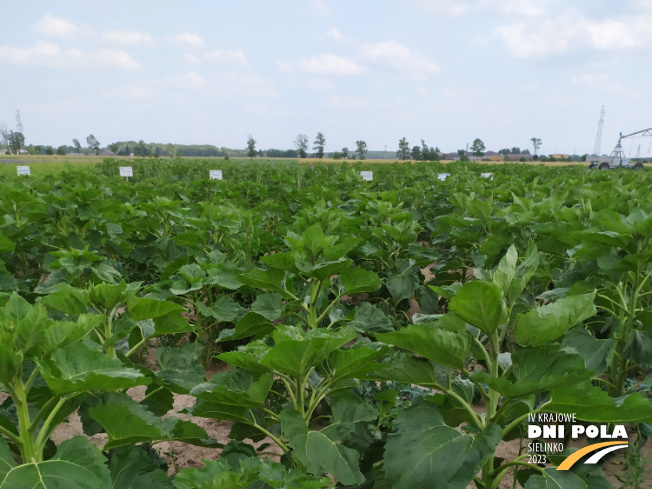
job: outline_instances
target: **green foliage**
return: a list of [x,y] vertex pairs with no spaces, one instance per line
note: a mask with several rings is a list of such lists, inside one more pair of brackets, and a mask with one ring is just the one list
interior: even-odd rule
[[[79,441],[60,446],[58,456],[48,441],[55,427],[78,409],[87,433],[107,432],[106,459],[88,452],[88,485],[156,487],[328,487],[332,485],[418,487],[437,481],[450,487],[496,488],[510,470],[524,487],[608,487],[596,472],[561,474],[548,467],[529,467],[521,456],[505,461],[494,456],[497,443],[523,436],[526,416],[543,412],[574,413],[585,422],[645,424],[652,420],[646,380],[652,352],[650,321],[652,212],[648,173],[585,173],[585,169],[495,165],[493,181],[479,178],[480,164],[453,164],[302,166],[286,162],[219,161],[224,181],[207,179],[217,161],[135,159],[129,183],[117,177],[121,161],[108,159],[92,169],[63,169],[61,175],[0,180],[0,380],[9,396],[0,409],[1,457],[12,477],[30,478],[37,469],[57,471],[66,450],[82,449]],[[139,444],[178,440],[207,447],[220,446],[191,421],[164,416],[172,407],[175,393],[197,398],[187,414],[232,421],[231,439],[220,459],[198,469],[183,469],[171,483],[160,460]],[[150,368],[133,364],[136,350],[157,337],[163,341]],[[244,441],[266,439],[283,453],[284,467],[262,459],[268,447],[257,450]],[[214,357],[230,365],[207,380],[204,368]],[[147,388],[140,403],[123,392],[136,384]],[[360,169],[374,170],[373,182],[361,182]],[[482,416],[474,405],[481,398],[487,410]]]

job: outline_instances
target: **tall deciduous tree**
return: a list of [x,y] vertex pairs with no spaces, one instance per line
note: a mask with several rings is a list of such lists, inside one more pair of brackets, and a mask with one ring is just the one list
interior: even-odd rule
[[366,142],[362,140],[358,140],[357,142],[356,140],[356,145],[357,149],[356,150],[357,156],[360,160],[364,160],[366,158],[367,150],[367,146]]
[[24,143],[25,139],[23,133],[19,132],[10,131],[8,137],[8,147],[10,152],[15,154],[19,154],[21,149],[24,147]]
[[80,153],[81,151],[81,146],[80,141],[76,138],[72,138],[73,144],[77,151],[77,153]]
[[295,146],[296,146],[299,153],[299,158],[307,158],[308,141],[308,137],[304,134],[298,134],[294,142]]
[[534,137],[530,139],[533,144],[534,150],[534,156],[537,156],[538,154],[538,150],[540,147],[542,143],[542,140],[539,138]]
[[86,140],[89,150],[93,152],[97,155],[99,154],[100,147],[100,143],[93,134],[89,134],[91,135],[87,136]]
[[480,138],[476,138],[473,142],[470,148],[474,156],[478,158],[482,157],[486,148],[484,143]]
[[399,140],[399,148],[397,152],[397,156],[400,160],[404,160],[408,159],[409,151],[409,144],[404,136],[403,138]]
[[315,141],[313,142],[314,146],[313,145],[313,150],[315,150],[315,155],[316,157],[321,159],[324,155],[325,145],[325,138],[323,134],[324,133],[318,132]]
[[133,152],[134,156],[141,157],[145,157],[149,155],[149,149],[145,143],[144,140],[140,140],[136,145],[134,148]]
[[9,138],[10,132],[6,125],[4,123],[0,125],[0,138],[1,136],[3,142],[7,149],[8,151],[9,149]]
[[249,156],[251,160],[252,160],[255,155],[256,157],[256,150],[255,145],[256,147],[256,140],[252,137],[251,133],[249,136],[248,134],[247,145],[247,156]]

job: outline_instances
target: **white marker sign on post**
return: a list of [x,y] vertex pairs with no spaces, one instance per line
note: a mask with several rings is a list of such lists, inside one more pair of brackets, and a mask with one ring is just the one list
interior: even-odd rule
[[119,167],[120,176],[123,177],[133,177],[133,171],[132,167]]
[[446,180],[447,177],[451,175],[448,173],[439,173],[438,176],[438,180],[442,181]]
[[223,178],[222,170],[209,170],[209,178],[211,179],[222,180]]
[[22,176],[27,176],[31,175],[30,167],[28,166],[17,166],[17,175]]
[[491,180],[493,180],[493,173],[481,173],[481,177],[483,178],[487,178]]
[[372,181],[373,179],[373,171],[361,171],[360,174],[364,181]]

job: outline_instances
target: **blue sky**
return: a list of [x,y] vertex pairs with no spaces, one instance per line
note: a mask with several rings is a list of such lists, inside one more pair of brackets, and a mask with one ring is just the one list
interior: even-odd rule
[[[249,133],[257,140],[259,148],[291,148],[298,133],[307,134],[311,143],[319,130],[326,136],[326,152],[355,147],[358,138],[366,141],[369,149],[395,152],[403,136],[414,146],[422,140],[445,151],[454,151],[480,137],[491,151],[514,146],[531,149],[530,137],[542,138],[541,153],[588,153],[593,150],[601,107],[606,106],[601,152],[611,152],[620,131],[627,133],[652,127],[652,1],[648,0],[393,0],[330,0],[152,1],[49,1],[11,2],[3,6],[3,26],[0,41],[0,122],[14,129],[16,110],[20,110],[27,144],[67,144],[93,133],[103,145],[120,140],[244,147]],[[624,144],[626,153],[652,155],[650,138]]]

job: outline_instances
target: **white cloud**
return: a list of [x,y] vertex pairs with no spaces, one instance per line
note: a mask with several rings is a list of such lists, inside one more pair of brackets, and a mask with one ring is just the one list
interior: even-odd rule
[[211,85],[211,90],[215,95],[223,97],[226,96],[241,96],[250,97],[271,98],[277,95],[272,83],[269,79],[252,76],[242,75],[234,72],[230,72],[223,75],[218,76]]
[[328,16],[332,13],[332,10],[328,4],[323,0],[312,0],[310,7],[313,13],[317,16],[323,17]]
[[177,44],[185,46],[194,47],[199,47],[203,46],[204,42],[200,36],[196,34],[188,33],[183,33],[172,37],[172,41]]
[[201,76],[195,73],[189,73],[189,74],[182,76],[180,80],[182,84],[188,88],[195,90],[203,88],[206,84],[206,80]]
[[440,15],[457,16],[479,14],[490,12],[496,12],[505,15],[540,16],[544,14],[547,10],[548,4],[555,3],[556,0],[459,0],[452,1],[447,0],[412,0],[412,3],[422,10],[432,14]]
[[419,75],[437,72],[439,68],[435,63],[415,53],[412,53],[407,47],[400,43],[395,41],[386,41],[366,44],[362,47],[361,52],[364,57],[381,65],[389,67],[395,70],[409,72]]
[[40,34],[58,37],[67,38],[73,37],[77,30],[76,25],[64,19],[56,17],[50,14],[46,14],[45,16],[34,24],[34,31]]
[[189,63],[191,64],[198,65],[202,62],[199,56],[193,54],[189,54],[189,53],[184,55],[184,59]]
[[222,63],[236,64],[238,65],[245,66],[247,63],[247,59],[243,51],[241,50],[223,51],[217,50],[210,52],[206,53],[205,57],[210,60]]
[[114,31],[110,31],[104,32],[102,36],[105,41],[112,43],[126,45],[149,45],[153,44],[153,37],[148,34],[139,32],[122,30],[116,30]]
[[56,66],[60,64],[63,56],[60,46],[54,43],[47,41],[40,41],[30,47],[22,48],[10,46],[0,46],[0,62],[11,64],[22,65]]
[[171,77],[169,79],[169,85],[178,88],[194,90],[198,90],[203,88],[206,86],[206,82],[205,78],[198,74],[193,72],[187,74]]
[[0,63],[4,63],[20,65],[31,65],[64,68],[72,67],[87,66],[89,61],[95,64],[132,70],[136,70],[140,67],[138,62],[133,59],[130,55],[122,51],[110,49],[102,50],[88,54],[78,48],[73,48],[62,50],[60,46],[54,43],[46,41],[40,41],[31,47],[21,48],[10,46],[0,46]]
[[105,49],[93,53],[93,59],[99,64],[111,67],[120,68],[131,70],[138,70],[140,67],[139,63],[135,60],[127,53],[121,50],[109,49]]
[[640,18],[631,22],[613,19],[601,20],[587,19],[571,13],[566,13],[553,18],[543,20],[534,25],[521,22],[500,27],[494,30],[494,36],[503,41],[512,55],[519,58],[542,58],[580,48],[590,48],[600,50],[619,50],[636,48],[648,44],[652,38],[649,28],[649,20]]
[[306,73],[317,75],[358,75],[364,71],[364,67],[360,66],[355,60],[348,58],[332,54],[324,54],[299,61],[298,66],[300,70]]
[[581,88],[591,87],[592,88],[597,88],[603,92],[612,92],[633,97],[640,95],[640,91],[632,87],[624,86],[615,82],[609,77],[602,73],[597,74],[585,73],[580,73],[582,74],[571,76],[571,83],[575,86]]
[[143,99],[150,98],[153,94],[150,90],[134,85],[129,85],[116,88],[102,92],[105,95],[110,97],[128,99]]
[[319,78],[314,78],[307,81],[307,86],[312,89],[329,91],[334,89],[333,82],[327,79]]
[[327,30],[325,36],[328,38],[335,41],[339,42],[343,42],[345,39],[344,35],[336,28],[332,27]]

